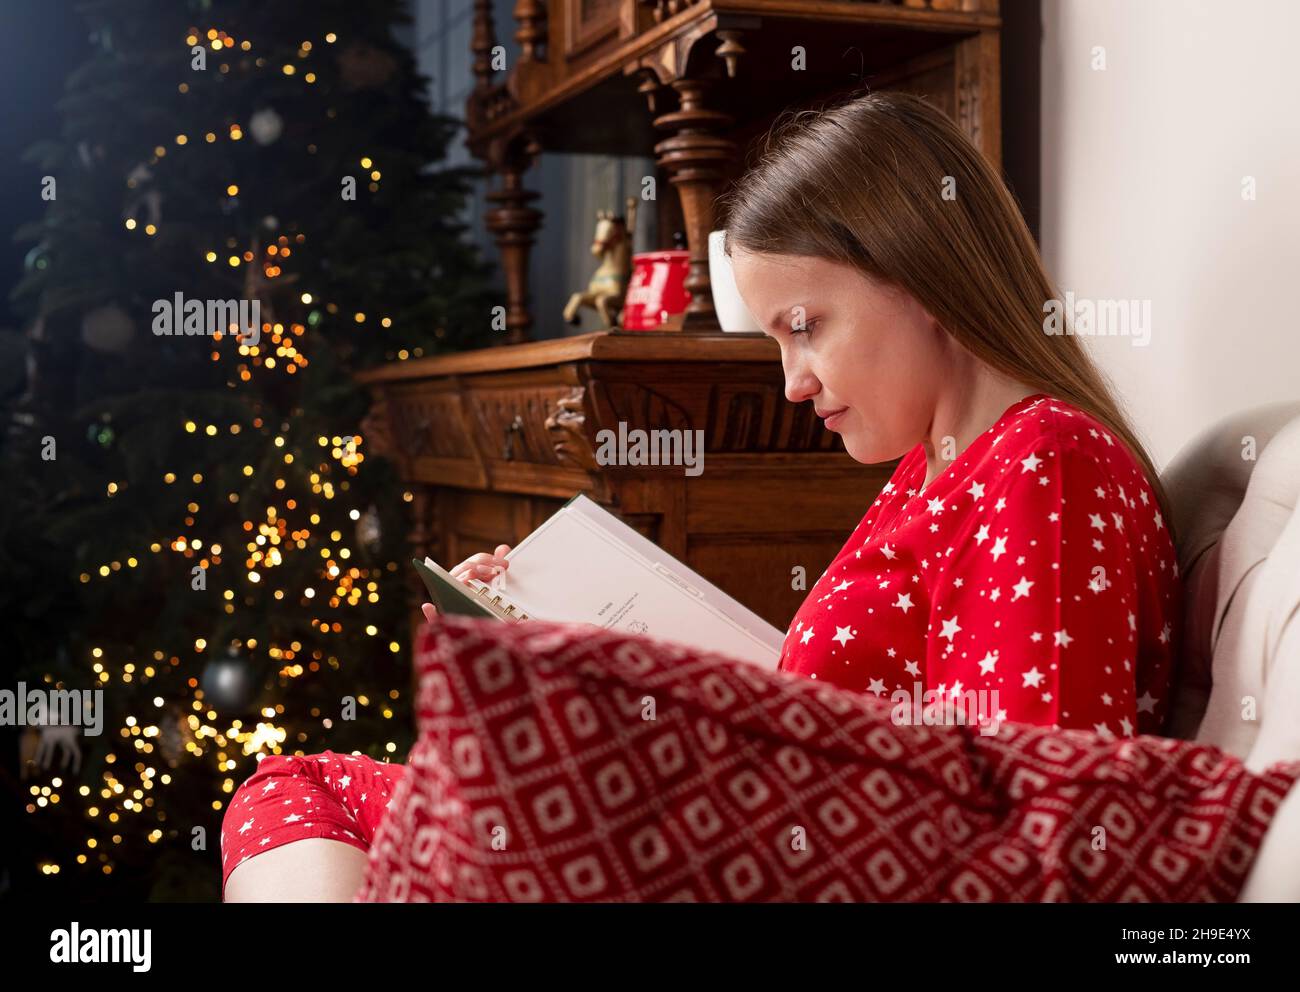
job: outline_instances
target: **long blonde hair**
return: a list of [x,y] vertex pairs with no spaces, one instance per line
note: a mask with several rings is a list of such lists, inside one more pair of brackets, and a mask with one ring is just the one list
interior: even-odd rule
[[1167,527],[1172,525],[1168,501],[1156,467],[1114,397],[1112,386],[1074,334],[1048,335],[1044,324],[1045,304],[1062,299],[1046,270],[1016,201],[994,168],[948,116],[930,102],[905,93],[881,92],[856,96],[834,106],[782,114],[768,133],[760,158],[719,201],[726,214],[726,250],[815,257],[847,264],[910,293],[963,346],[993,370],[1086,411],[1122,440],[1141,464],[1159,500]]

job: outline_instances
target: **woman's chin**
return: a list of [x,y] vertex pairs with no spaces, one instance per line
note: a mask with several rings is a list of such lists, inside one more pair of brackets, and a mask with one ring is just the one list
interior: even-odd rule
[[864,442],[850,434],[841,434],[841,440],[847,453],[855,460],[864,464],[873,464],[885,460],[885,457],[880,455],[877,446]]
[[869,440],[858,437],[852,432],[843,432],[840,437],[846,451],[854,460],[867,465],[876,465],[896,460],[902,456],[889,446],[873,443]]

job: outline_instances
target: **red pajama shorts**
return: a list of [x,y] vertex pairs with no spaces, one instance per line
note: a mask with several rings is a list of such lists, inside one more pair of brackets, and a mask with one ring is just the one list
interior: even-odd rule
[[223,894],[230,873],[245,860],[284,844],[307,838],[333,839],[367,851],[406,766],[380,762],[362,755],[344,755],[326,751],[308,756],[271,756],[263,759],[255,772],[235,792],[223,818],[221,841]]

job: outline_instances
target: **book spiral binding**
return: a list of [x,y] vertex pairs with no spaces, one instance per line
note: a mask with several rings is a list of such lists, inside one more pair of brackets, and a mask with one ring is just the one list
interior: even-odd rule
[[476,594],[482,598],[482,604],[491,612],[501,620],[509,622],[519,622],[529,619],[527,614],[520,610],[501,593],[494,593],[489,585],[477,582]]

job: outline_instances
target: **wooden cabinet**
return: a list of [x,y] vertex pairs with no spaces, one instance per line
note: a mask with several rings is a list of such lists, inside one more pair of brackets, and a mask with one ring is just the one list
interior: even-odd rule
[[531,339],[534,320],[528,304],[528,254],[545,212],[522,179],[540,151],[655,155],[661,248],[669,248],[672,231],[684,230],[691,257],[689,309],[672,327],[688,333],[718,330],[708,278],[707,234],[725,220],[715,216],[714,204],[743,166],[751,139],[765,131],[777,114],[862,88],[907,90],[929,98],[952,116],[995,165],[1001,157],[999,0],[550,0],[520,0],[514,7],[514,37],[521,53],[515,65],[506,64],[488,0],[475,3],[472,50],[476,84],[467,103],[468,145],[497,179],[485,221],[500,247],[507,293],[507,340],[513,344]]
[[[475,0],[472,46],[475,86],[467,104],[468,144],[494,177],[485,221],[501,249],[507,330],[503,345],[461,354],[400,362],[364,375],[377,399],[366,442],[396,459],[413,495],[415,549],[449,565],[502,542],[515,544],[576,492],[585,492],[782,630],[812,585],[857,525],[895,466],[860,466],[823,427],[811,405],[786,402],[778,346],[762,335],[719,332],[708,279],[707,234],[726,220],[715,216],[714,203],[744,167],[752,141],[766,131],[776,115],[862,89],[900,89],[927,97],[947,112],[995,164],[1000,162],[1000,15],[996,0],[518,0],[512,10],[518,62],[506,65],[489,0]],[[655,155],[661,234],[685,230],[691,258],[691,307],[669,327],[653,332],[610,331],[532,342],[527,276],[529,251],[545,207],[524,185],[524,174],[541,151]],[[682,467],[601,464],[599,432],[625,430],[699,430],[704,438],[704,471],[689,477]],[[798,567],[806,572],[803,589],[793,579]]]
[[[862,466],[843,451],[837,435],[825,430],[809,404],[787,403],[777,345],[761,334],[601,333],[406,362],[364,375],[376,398],[366,442],[397,460],[414,502],[413,549],[449,566],[476,552],[519,541],[576,492],[584,492],[776,626],[784,630],[806,592],[844,543],[892,472],[894,465]],[[636,430],[699,430],[705,451],[698,475],[681,466],[600,464],[601,431],[629,434]],[[795,568],[805,572],[804,589],[794,587]]]

